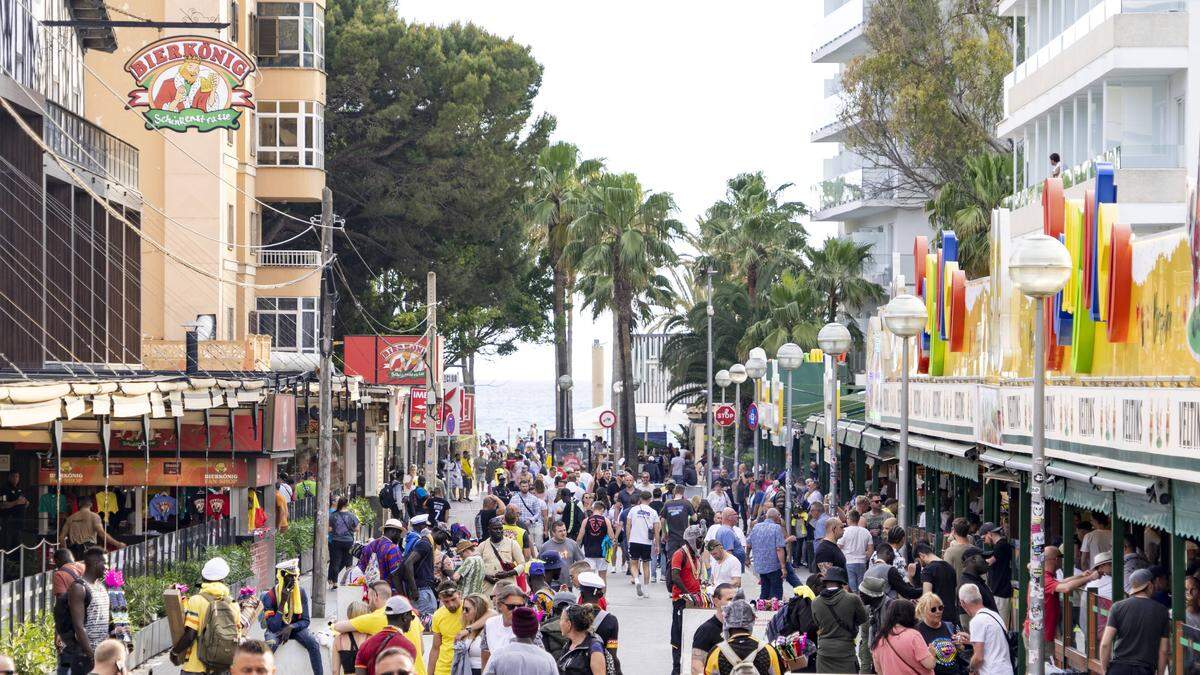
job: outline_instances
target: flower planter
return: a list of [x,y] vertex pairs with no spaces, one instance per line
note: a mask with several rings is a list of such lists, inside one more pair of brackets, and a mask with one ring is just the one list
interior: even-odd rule
[[128,659],[127,666],[131,669],[170,648],[172,644],[168,619],[163,617],[145,626],[133,635],[133,649]]

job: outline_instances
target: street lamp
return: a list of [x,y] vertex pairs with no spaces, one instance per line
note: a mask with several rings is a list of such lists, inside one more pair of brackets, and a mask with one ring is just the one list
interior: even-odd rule
[[793,440],[792,417],[792,375],[794,370],[800,367],[803,362],[804,352],[799,346],[794,343],[788,342],[781,346],[777,353],[777,358],[780,368],[787,374],[784,404],[785,408],[785,432],[784,436],[785,446],[785,507],[784,520],[785,526],[791,533],[792,493],[793,489],[792,450]]
[[705,436],[705,441],[707,476],[704,490],[711,488],[713,475],[712,449],[713,423],[714,419],[713,414],[714,393],[713,387],[713,318],[715,313],[712,301],[713,297],[713,278],[716,274],[716,269],[709,268],[706,275],[707,281],[706,305],[707,323],[707,365],[706,369],[707,377],[706,399],[707,411],[705,421],[706,425]]
[[900,404],[900,414],[901,420],[898,465],[899,463],[899,494],[903,497],[899,502],[898,522],[907,527],[909,507],[907,503],[908,466],[909,386],[909,340],[922,332],[927,320],[926,306],[922,300],[910,294],[897,295],[883,310],[883,321],[889,331],[902,338],[902,358]]
[[740,386],[748,377],[746,368],[743,364],[737,363],[730,367],[729,372],[730,378],[733,382],[735,386],[735,399],[734,403],[735,411],[733,459],[732,466],[735,470],[740,460],[740,422],[741,418],[740,395]]
[[569,404],[569,399],[568,392],[573,388],[573,378],[568,374],[563,374],[558,378],[557,382],[560,394],[560,426],[558,432],[560,437],[571,437],[571,412],[568,408]]
[[830,512],[834,512],[832,506],[837,505],[839,456],[834,443],[837,422],[835,418],[836,382],[836,357],[848,352],[852,343],[851,336],[846,326],[835,322],[829,322],[818,332],[817,341],[825,356],[825,445],[827,453],[831,451],[833,455],[830,464],[830,480],[828,500],[831,506]]
[[[767,363],[765,350],[759,348],[755,348],[750,351],[745,367],[747,376],[755,381],[755,390],[756,394],[753,398],[757,401],[757,384],[765,376],[767,368]],[[758,440],[756,434],[752,434],[752,439],[754,443],[753,468],[753,472],[756,478],[759,468],[759,459]]]
[[[1045,506],[1044,489],[1045,467],[1044,441],[1045,369],[1045,342],[1044,302],[1063,288],[1071,275],[1071,258],[1065,246],[1056,238],[1043,234],[1037,234],[1018,242],[1009,264],[1009,276],[1022,293],[1035,299],[1033,359],[1033,415],[1030,526],[1030,587],[1028,615],[1030,635],[1040,635],[1043,629],[1044,519]],[[1026,672],[1030,675],[1044,675],[1043,640],[1029,640]]]

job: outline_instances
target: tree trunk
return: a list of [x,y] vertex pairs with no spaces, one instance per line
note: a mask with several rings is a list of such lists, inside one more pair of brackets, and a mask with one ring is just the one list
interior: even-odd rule
[[618,346],[621,354],[620,369],[620,378],[625,384],[620,396],[622,410],[619,419],[624,443],[622,447],[624,453],[626,470],[633,472],[638,471],[637,462],[636,416],[635,393],[632,387],[631,338],[633,323],[632,299],[629,292],[621,293],[618,308]]
[[[569,346],[567,327],[567,319],[565,315],[567,276],[560,261],[556,258],[555,267],[553,275],[553,318],[555,349],[555,392],[559,394],[558,379],[563,375],[568,374]],[[563,396],[555,395],[556,431],[560,437],[565,436],[566,426],[565,420],[567,413],[563,403]]]
[[617,416],[619,422],[611,428],[611,442],[614,462],[617,453],[622,451],[622,424],[619,420],[623,420],[622,397],[612,391],[611,384],[620,381],[622,377],[622,353],[619,348],[620,340],[620,330],[618,313],[614,311],[612,316],[613,326],[611,380],[609,391],[611,392],[610,400],[612,409]]
[[475,353],[465,354],[462,359],[463,381],[464,387],[469,387],[472,392],[475,382]]
[[568,272],[566,279],[566,286],[564,292],[564,311],[566,322],[566,373],[573,377],[573,388],[565,395],[566,417],[566,424],[568,435],[574,436],[573,419],[573,396],[579,386],[579,382],[574,382],[573,373],[573,330],[574,326],[573,311],[573,291],[575,280],[574,272]]

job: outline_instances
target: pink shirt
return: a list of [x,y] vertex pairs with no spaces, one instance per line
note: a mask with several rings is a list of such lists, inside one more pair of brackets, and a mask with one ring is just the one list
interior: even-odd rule
[[892,675],[933,675],[933,670],[924,667],[921,660],[930,654],[929,649],[920,633],[916,629],[904,628],[898,633],[893,632],[890,636],[880,639],[879,644],[871,651],[876,672]]

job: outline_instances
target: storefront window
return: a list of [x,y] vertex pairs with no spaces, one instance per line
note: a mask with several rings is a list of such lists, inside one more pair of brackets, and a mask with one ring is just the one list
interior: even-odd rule
[[317,338],[317,298],[257,298],[257,304],[255,334],[272,336],[272,349],[305,353],[315,353]]
[[260,2],[257,6],[257,34],[256,53],[260,67],[303,67],[324,69],[324,9],[311,2]]
[[309,101],[260,101],[258,109],[257,163],[261,166],[295,166],[324,168],[323,105]]

